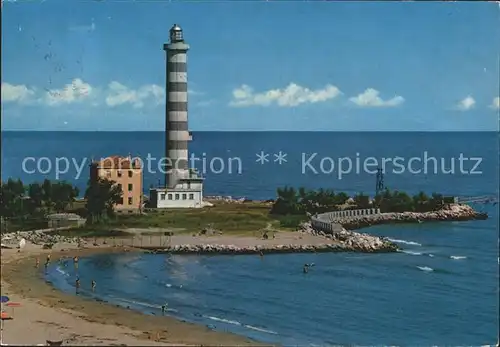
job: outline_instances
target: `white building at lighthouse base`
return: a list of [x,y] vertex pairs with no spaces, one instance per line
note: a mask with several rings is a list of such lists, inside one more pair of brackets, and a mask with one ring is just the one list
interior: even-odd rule
[[187,174],[177,179],[175,185],[172,187],[159,187],[150,189],[149,200],[148,204],[150,208],[156,208],[160,209],[171,208],[201,208],[207,205],[203,201],[203,184],[204,178],[199,175],[195,170],[188,170]]

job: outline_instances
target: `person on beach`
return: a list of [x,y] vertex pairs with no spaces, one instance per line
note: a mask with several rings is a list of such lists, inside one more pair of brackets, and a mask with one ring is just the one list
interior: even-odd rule
[[161,306],[162,314],[163,315],[165,314],[168,306],[168,304],[166,303]]
[[75,282],[75,286],[77,293],[80,287],[80,280],[78,277]]
[[92,291],[95,291],[96,285],[95,279],[94,281],[93,279],[91,283]]
[[46,259],[46,263],[50,263],[51,257],[51,256],[52,255],[48,254]]
[[264,255],[262,251],[260,251],[259,254],[261,258],[264,256]]
[[78,258],[76,255],[73,259],[74,267],[77,268],[78,268]]
[[40,260],[37,256],[35,266],[37,268],[39,268],[40,262]]

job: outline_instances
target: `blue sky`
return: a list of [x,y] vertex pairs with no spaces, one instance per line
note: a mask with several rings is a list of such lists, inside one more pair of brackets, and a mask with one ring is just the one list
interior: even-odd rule
[[165,55],[161,45],[168,40],[168,29],[175,23],[180,24],[189,45],[190,129],[195,130],[317,130],[362,131],[379,130],[484,131],[498,130],[500,8],[498,3],[341,2],[287,2],[283,1],[239,2],[96,1],[48,0],[41,2],[3,1],[2,33],[2,130],[162,130],[164,126],[164,107]]

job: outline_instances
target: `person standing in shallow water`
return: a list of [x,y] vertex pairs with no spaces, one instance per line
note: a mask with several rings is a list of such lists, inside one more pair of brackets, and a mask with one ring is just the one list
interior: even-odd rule
[[75,284],[76,292],[78,293],[80,286],[80,280],[78,277],[75,282]]
[[93,293],[94,292],[96,287],[96,283],[95,280],[92,280],[91,285]]
[[73,259],[74,267],[77,268],[78,268],[78,258],[76,255]]

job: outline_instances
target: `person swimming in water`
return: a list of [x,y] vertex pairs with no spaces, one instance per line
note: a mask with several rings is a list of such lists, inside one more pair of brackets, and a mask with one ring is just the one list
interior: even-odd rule
[[95,291],[96,285],[95,279],[94,281],[93,279],[91,283],[92,291]]
[[303,271],[304,273],[308,273],[310,267],[312,267],[316,264],[312,263],[309,263],[311,264],[306,263],[305,265],[304,263]]

